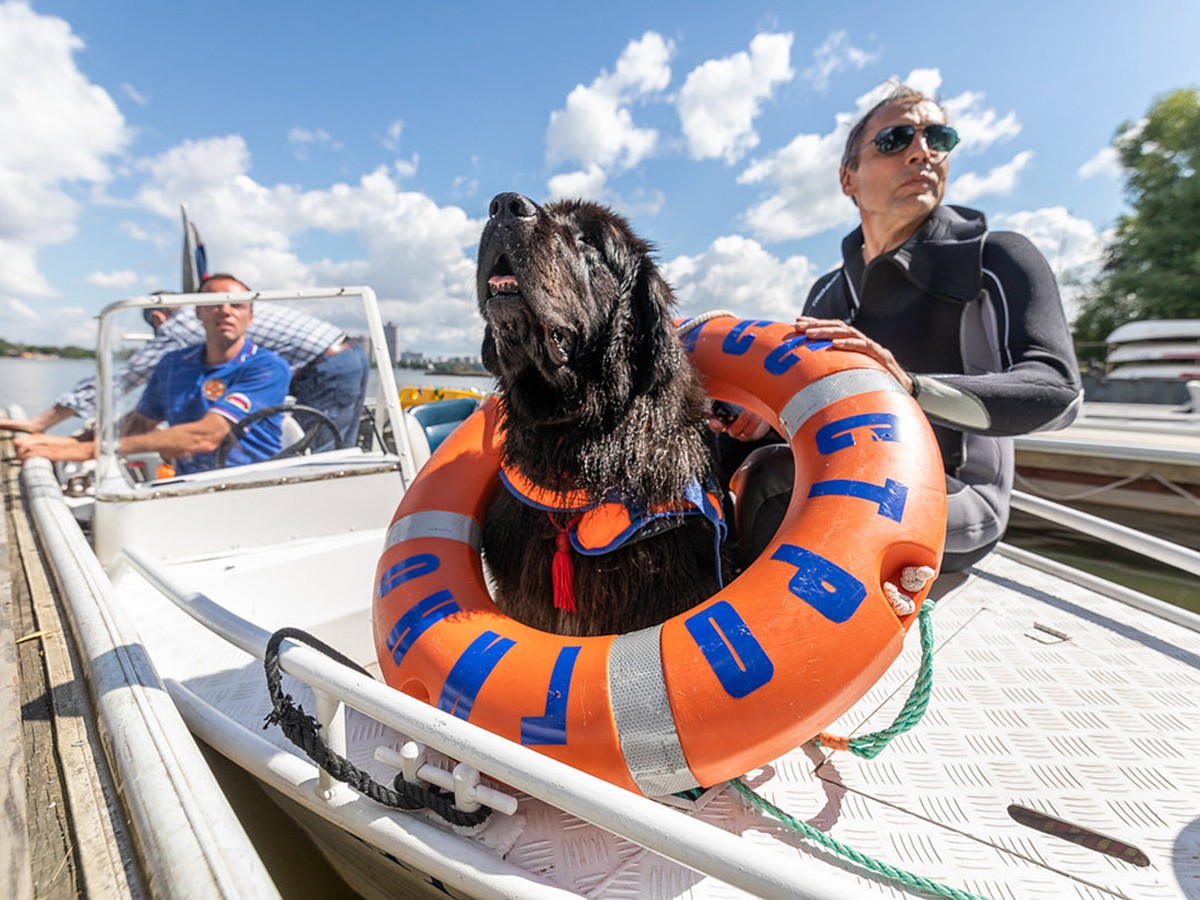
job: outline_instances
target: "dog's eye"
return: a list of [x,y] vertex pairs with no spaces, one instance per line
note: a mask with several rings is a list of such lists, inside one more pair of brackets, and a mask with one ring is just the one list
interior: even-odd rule
[[601,241],[599,236],[595,234],[586,232],[579,232],[576,236],[577,242],[596,250],[601,250]]

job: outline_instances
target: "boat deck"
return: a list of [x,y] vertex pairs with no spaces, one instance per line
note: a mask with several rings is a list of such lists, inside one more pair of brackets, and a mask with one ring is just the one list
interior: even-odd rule
[[[821,750],[810,743],[746,776],[745,783],[787,812],[862,854],[953,887],[993,898],[1200,897],[1200,719],[1194,713],[1200,690],[1200,632],[1102,595],[1080,578],[1036,569],[1015,549],[1003,548],[965,577],[945,579],[933,619],[936,631],[935,678],[930,708],[923,721],[872,761]],[[652,884],[664,897],[725,898],[740,894],[618,836],[611,835],[520,792],[516,817],[493,816],[475,843],[561,888],[597,897],[635,898]],[[231,647],[224,657],[186,652],[203,644],[199,626],[179,614],[154,612],[148,599],[137,626],[150,630],[157,657],[173,659],[183,687],[265,737],[288,755],[297,753],[276,729],[257,731],[269,707],[260,664]],[[782,857],[836,859],[748,806],[726,785],[698,800],[696,816]],[[899,661],[830,731],[861,735],[890,725],[910,690],[920,659],[915,629]],[[352,762],[386,783],[395,772],[372,758],[377,746],[399,749],[404,737],[351,709],[347,724]],[[368,615],[365,610],[300,624],[365,662],[361,633]],[[1013,803],[1095,834],[1091,849],[1017,823],[1007,811]],[[179,576],[221,603],[223,579],[196,561],[181,568]],[[904,892],[874,874],[860,874],[861,896],[901,896]],[[1115,841],[1132,847],[1149,861],[1144,867],[1098,849]],[[306,709],[313,709],[312,693],[290,678],[284,686]],[[347,564],[373,545],[367,539],[358,550],[349,545],[328,550]],[[360,857],[355,864],[387,882],[387,864]],[[285,608],[253,610],[270,629]],[[247,558],[236,563],[242,583],[260,567]],[[297,577],[325,561],[308,552]]]

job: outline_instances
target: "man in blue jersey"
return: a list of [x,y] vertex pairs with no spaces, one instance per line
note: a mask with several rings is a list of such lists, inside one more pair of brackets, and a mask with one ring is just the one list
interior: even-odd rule
[[[336,424],[344,446],[353,446],[357,440],[370,366],[362,345],[329,322],[278,304],[262,304],[248,335],[259,346],[279,354],[292,370],[291,392],[299,405],[317,408]],[[161,359],[172,350],[190,346],[205,338],[196,317],[181,312],[181,307],[166,305],[145,310],[145,319],[155,329],[155,337],[121,365],[117,373],[117,389],[122,396],[145,384]],[[42,432],[75,415],[85,420],[96,413],[96,386],[94,377],[88,377],[54,399],[52,406],[28,419],[0,419],[0,429],[35,433]],[[200,292],[249,292],[249,288],[238,279],[223,272],[207,276],[200,285]],[[326,429],[320,429],[311,448],[315,452],[334,448],[334,436]]]
[[[202,471],[215,467],[215,452],[232,427],[253,412],[284,402],[290,381],[290,370],[281,357],[256,345],[246,334],[253,320],[252,303],[224,303],[197,307],[196,315],[204,329],[205,343],[169,352],[154,370],[136,410],[126,418],[119,447],[122,454],[157,452],[173,463],[178,475]],[[35,434],[15,440],[19,458],[42,457],[58,461],[82,461],[95,457],[95,442],[44,434]],[[280,415],[258,421],[230,451],[225,464],[240,465],[268,459],[281,449]],[[165,420],[169,427],[159,430],[157,425]]]

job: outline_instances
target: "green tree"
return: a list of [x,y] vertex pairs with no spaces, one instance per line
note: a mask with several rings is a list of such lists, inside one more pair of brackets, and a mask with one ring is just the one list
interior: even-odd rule
[[1101,341],[1116,327],[1126,322],[1144,319],[1200,318],[1200,96],[1195,89],[1180,89],[1156,99],[1144,120],[1120,126],[1113,142],[1125,171],[1125,192],[1132,211],[1120,217],[1100,274],[1084,297],[1075,324],[1076,343]]

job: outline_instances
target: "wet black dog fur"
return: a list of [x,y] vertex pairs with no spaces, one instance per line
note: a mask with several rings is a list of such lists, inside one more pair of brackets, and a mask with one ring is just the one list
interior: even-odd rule
[[[504,462],[541,487],[553,490],[583,490],[600,497],[614,489],[649,506],[679,498],[692,478],[706,483],[714,466],[706,394],[675,333],[671,315],[675,298],[652,258],[653,248],[633,233],[627,222],[608,208],[589,202],[564,200],[541,207],[515,193],[494,197],[479,245],[476,295],[486,325],[481,358],[496,380],[504,428]],[[488,509],[483,528],[483,556],[493,579],[496,603],[509,616],[543,631],[575,635],[623,633],[657,624],[697,604],[717,591],[713,527],[701,515],[672,520],[683,524],[638,540],[600,557],[571,553],[576,601],[574,612],[554,608],[551,572],[558,533],[550,514],[522,503],[501,488]],[[559,527],[570,517],[556,515]]]

